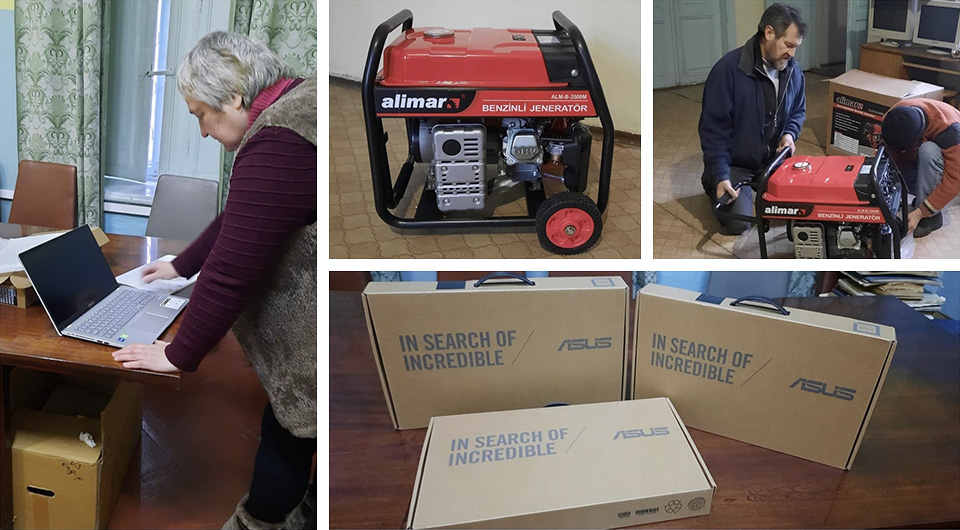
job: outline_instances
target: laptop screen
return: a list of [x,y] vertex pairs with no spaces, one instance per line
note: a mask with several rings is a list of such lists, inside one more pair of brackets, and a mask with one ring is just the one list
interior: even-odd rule
[[89,227],[84,225],[20,254],[20,258],[39,297],[58,330],[62,330],[118,287],[117,283]]

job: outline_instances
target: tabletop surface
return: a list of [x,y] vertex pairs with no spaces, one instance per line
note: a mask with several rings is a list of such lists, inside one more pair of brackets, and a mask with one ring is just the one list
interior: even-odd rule
[[[960,520],[960,338],[948,334],[893,297],[785,298],[784,305],[896,326],[899,344],[852,470],[844,471],[690,428],[691,434],[717,484],[710,515],[657,523],[656,527],[679,528],[872,528],[938,524],[955,528]],[[426,429],[394,431],[373,358],[359,292],[330,292],[329,523],[332,528],[398,528],[404,526]]]
[[[118,377],[130,381],[173,386],[179,386],[180,373],[162,373],[124,368],[110,357],[116,348],[77,339],[59,336],[41,304],[37,303],[25,309],[0,304],[0,364],[11,366],[22,366],[47,371],[76,375]],[[166,254],[176,254],[185,248],[187,243],[154,238],[108,234],[109,241],[101,248],[114,274],[117,275],[150,262]],[[50,230],[3,223],[0,227],[0,237],[9,238]],[[159,339],[167,341],[171,340],[179,326],[179,316]]]
[[861,46],[868,49],[911,57],[918,57],[938,60],[947,63],[958,63],[960,60],[955,58],[948,54],[935,54],[928,51],[929,47],[925,45],[915,44],[905,47],[899,47],[885,46],[878,42],[863,43]]

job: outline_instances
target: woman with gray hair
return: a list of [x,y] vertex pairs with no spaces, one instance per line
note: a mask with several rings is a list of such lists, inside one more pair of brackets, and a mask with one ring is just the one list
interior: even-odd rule
[[296,79],[276,54],[247,36],[217,31],[204,37],[187,55],[177,72],[178,87],[190,112],[198,118],[201,135],[216,138],[228,151],[237,151],[230,179],[230,190],[222,213],[172,262],[154,262],[144,268],[144,282],[200,274],[174,340],[169,343],[133,344],[115,352],[113,356],[126,367],[164,371],[195,371],[203,357],[221,340],[231,326],[268,395],[251,487],[223,528],[256,529],[316,527],[316,486],[311,484],[313,459],[316,452],[317,335],[316,320],[316,232],[317,176],[316,137],[317,105],[316,78]]

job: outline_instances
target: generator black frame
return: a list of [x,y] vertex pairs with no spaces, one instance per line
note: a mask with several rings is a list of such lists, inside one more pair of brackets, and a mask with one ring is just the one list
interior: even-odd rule
[[[408,155],[399,172],[395,183],[391,179],[386,147],[388,138],[383,128],[382,118],[377,116],[374,93],[382,52],[389,34],[402,24],[402,32],[413,28],[413,13],[405,8],[378,26],[374,33],[367,56],[362,82],[364,121],[366,128],[376,210],[380,218],[392,227],[425,229],[444,228],[515,227],[536,227],[536,211],[546,198],[542,187],[538,190],[527,190],[526,197],[528,216],[514,216],[463,218],[445,218],[437,207],[435,191],[423,189],[414,218],[399,218],[391,212],[403,199],[414,168],[413,146],[408,143]],[[612,160],[614,147],[614,127],[598,77],[581,31],[561,11],[553,11],[552,16],[555,28],[566,32],[575,48],[581,71],[603,129],[598,195],[596,204],[602,216],[608,201]]]
[[[755,212],[753,217],[720,210],[724,203],[723,197],[714,201],[714,209],[717,216],[727,219],[749,222],[757,225],[760,251],[762,259],[768,259],[765,232],[770,220],[762,215],[768,202],[763,197],[767,190],[769,179],[776,170],[794,152],[788,147],[780,151],[777,156],[752,179],[744,180],[733,184],[733,189],[738,190],[745,184],[754,190],[755,198]],[[902,174],[891,159],[887,156],[886,161],[893,166],[899,181],[900,206],[901,217],[897,217],[884,200],[878,201],[885,223],[891,227],[893,238],[892,244],[894,259],[901,259],[901,237],[900,229],[907,226],[906,216],[907,212],[907,186]],[[874,163],[871,168],[870,179],[871,191],[875,196],[880,198],[884,196],[881,190],[877,169],[880,164]],[[885,148],[881,144],[876,151],[875,160],[880,161],[885,155]]]

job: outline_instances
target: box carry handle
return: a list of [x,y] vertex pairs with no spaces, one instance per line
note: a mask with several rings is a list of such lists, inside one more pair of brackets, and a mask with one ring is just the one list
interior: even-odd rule
[[763,303],[770,305],[779,312],[784,315],[790,315],[789,311],[785,309],[782,305],[766,297],[755,295],[750,295],[739,298],[729,304],[731,306],[735,306],[743,302],[747,301]]
[[535,282],[522,275],[510,272],[502,272],[494,272],[485,276],[477,281],[474,285],[475,288],[480,287],[487,281],[491,279],[507,277],[518,280],[531,286],[535,286]]

